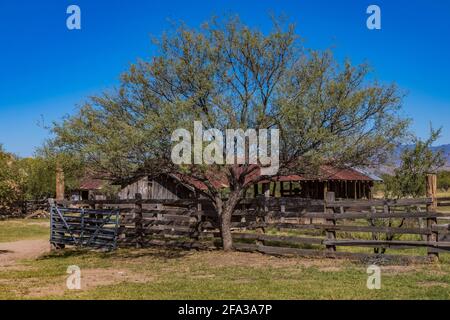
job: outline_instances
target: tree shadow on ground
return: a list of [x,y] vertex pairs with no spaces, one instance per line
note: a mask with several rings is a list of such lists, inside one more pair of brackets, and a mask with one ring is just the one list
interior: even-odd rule
[[39,257],[37,260],[43,260],[57,258],[64,258],[79,257],[85,255],[91,255],[101,259],[133,259],[145,257],[148,257],[160,259],[175,259],[182,258],[188,255],[191,255],[198,250],[192,249],[168,248],[151,247],[153,248],[126,248],[110,251],[98,250],[83,248],[68,248],[52,251]]
[[68,248],[64,249],[54,250],[48,253],[42,255],[36,260],[43,260],[55,258],[64,258],[75,257],[84,255],[88,254],[94,250],[83,249],[71,248]]
[[191,249],[169,248],[149,248],[133,249],[121,249],[114,252],[106,253],[102,254],[102,258],[116,257],[117,258],[129,259],[147,257],[155,258],[160,259],[178,259],[193,254],[198,250]]

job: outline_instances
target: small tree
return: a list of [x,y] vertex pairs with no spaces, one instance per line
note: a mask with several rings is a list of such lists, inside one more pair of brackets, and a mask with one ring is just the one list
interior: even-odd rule
[[69,189],[77,187],[80,179],[83,176],[84,170],[83,164],[76,157],[62,154],[56,154],[47,147],[40,149],[34,157],[20,158],[3,150],[0,144],[0,206],[9,207],[21,201],[43,199],[55,196],[55,182],[56,162],[59,161],[62,165],[65,172],[66,186]]
[[448,192],[450,188],[450,171],[442,171],[438,173],[438,188],[446,192]]
[[[415,137],[414,145],[405,147],[402,151],[400,157],[401,162],[399,167],[394,170],[394,175],[384,175],[383,177],[385,184],[385,195],[390,198],[419,197],[424,196],[426,192],[426,173],[435,172],[445,163],[441,152],[433,152],[432,148],[432,144],[437,140],[440,135],[441,129],[435,131],[432,128],[430,136],[425,142]],[[373,226],[384,226],[401,228],[405,223],[405,219],[401,219],[396,225],[395,219],[378,219],[378,221],[370,220],[369,223]],[[383,236],[385,240],[392,240],[401,235],[387,234]],[[384,248],[374,248],[374,253],[383,253],[387,250]],[[380,239],[380,236],[374,234],[373,239]],[[419,218],[419,224],[422,225],[423,221]]]
[[426,192],[425,178],[427,173],[435,172],[445,164],[445,161],[442,152],[438,151],[434,152],[431,147],[434,142],[438,139],[441,133],[441,129],[437,130],[431,129],[430,137],[425,141],[415,138],[414,145],[405,147],[402,151],[400,158],[401,163],[392,176],[385,176],[386,190],[386,196],[393,198],[416,197],[424,196]]
[[19,164],[25,173],[27,177],[25,185],[25,190],[27,199],[41,199],[51,197],[55,197],[56,191],[56,186],[55,182],[56,178],[57,164],[60,165],[64,173],[64,184],[67,191],[78,187],[81,179],[85,174],[85,167],[82,159],[75,154],[67,154],[54,149],[52,145],[47,144],[37,150],[34,157],[20,159]]
[[21,192],[23,176],[22,172],[18,169],[16,165],[17,157],[10,153],[6,152],[0,143],[0,208],[7,208],[11,206],[19,200],[21,196],[22,192]]
[[[48,158],[41,155],[37,155],[33,157],[18,159],[16,165],[22,170],[23,174],[22,190],[24,195],[24,200],[37,200],[55,197],[56,162],[56,158]],[[69,190],[78,187],[79,181],[83,174],[83,167],[78,163],[67,157],[66,161],[60,160],[63,165],[63,169],[65,173],[65,187]],[[60,155],[59,158],[63,158]]]

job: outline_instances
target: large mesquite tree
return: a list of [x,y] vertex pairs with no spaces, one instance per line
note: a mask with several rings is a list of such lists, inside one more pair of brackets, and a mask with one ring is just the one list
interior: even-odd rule
[[[237,17],[222,21],[212,21],[197,29],[191,29],[183,25],[164,35],[154,43],[159,51],[150,59],[136,62],[122,75],[120,87],[92,98],[75,114],[54,126],[55,145],[66,151],[78,153],[99,174],[117,178],[124,178],[140,174],[177,173],[203,182],[207,189],[201,191],[214,202],[219,217],[224,250],[232,249],[230,226],[231,215],[248,187],[267,177],[255,175],[256,166],[247,164],[176,165],[171,161],[172,133],[175,129],[184,128],[193,132],[193,121],[201,121],[206,128],[228,129],[280,129],[280,174],[289,168],[290,172],[308,172],[321,164],[330,163],[334,165],[369,165],[382,160],[403,135],[408,122],[399,117],[398,112],[401,106],[401,96],[394,85],[383,85],[366,80],[370,69],[365,65],[352,66],[350,62],[338,63],[329,52],[306,51],[301,45],[293,26],[275,21],[271,32],[265,33],[242,24]],[[224,199],[220,185],[212,183],[211,176],[226,177],[230,191]]]

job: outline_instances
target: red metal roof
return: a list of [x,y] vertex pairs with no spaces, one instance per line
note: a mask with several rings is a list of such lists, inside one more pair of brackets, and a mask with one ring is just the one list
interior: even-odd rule
[[[374,179],[367,175],[363,174],[363,173],[351,168],[337,168],[330,166],[324,165],[320,167],[318,174],[301,174],[283,175],[274,177],[265,181],[261,181],[262,183],[266,183],[270,181],[288,182],[301,181],[313,181],[317,180],[322,181],[336,180],[343,181],[374,181]],[[259,169],[248,176],[245,183],[251,183],[251,181],[259,177],[260,173]]]
[[[204,182],[201,181],[193,177],[185,175],[179,174],[174,174],[173,176],[179,180],[184,183],[200,190],[207,190],[207,187]],[[214,187],[219,189],[228,187],[228,182],[224,176],[220,174],[211,174],[207,176],[210,182]]]
[[[320,167],[318,174],[301,174],[285,175],[273,177],[270,181],[289,182],[302,181],[329,180],[352,181],[374,181],[374,179],[352,168],[337,168],[330,166],[324,166],[326,165]],[[217,173],[213,174],[209,174],[208,179],[215,188],[224,188],[228,187],[228,182],[225,175],[222,173]],[[201,181],[192,177],[179,174],[175,176],[181,181],[198,189],[203,190],[207,189],[206,185]],[[260,169],[256,169],[246,177],[246,184],[260,176]],[[262,183],[267,183],[269,180],[259,182]]]
[[100,190],[105,185],[106,181],[104,180],[92,178],[84,178],[80,183],[79,190]]
[[331,166],[322,166],[320,169],[320,174],[319,179],[324,180],[350,180],[369,181],[373,181],[372,178],[356,170],[351,168],[335,168]]

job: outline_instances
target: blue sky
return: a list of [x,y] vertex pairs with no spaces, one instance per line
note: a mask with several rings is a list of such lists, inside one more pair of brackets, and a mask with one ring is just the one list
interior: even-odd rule
[[[189,26],[197,26],[214,15],[239,14],[245,23],[266,30],[270,28],[269,14],[286,14],[297,26],[297,31],[306,41],[306,46],[315,49],[333,48],[338,59],[349,58],[355,63],[368,62],[375,68],[374,76],[382,82],[395,82],[409,94],[404,102],[404,114],[413,118],[412,130],[422,138],[427,135],[431,121],[435,127],[444,126],[444,131],[439,143],[450,143],[450,0],[403,0],[389,1],[343,0],[339,1],[307,0],[250,1],[246,0],[171,1],[67,0],[1,0],[0,6],[0,141],[7,150],[27,157],[49,136],[45,126],[67,114],[73,113],[86,97],[117,85],[120,73],[139,57],[144,58],[152,56],[151,36],[157,36],[170,27],[170,21],[184,20]],[[66,9],[71,4],[79,5],[82,12],[82,29],[71,31],[66,28]],[[382,30],[371,30],[366,29],[366,9],[372,3],[381,7]]]

